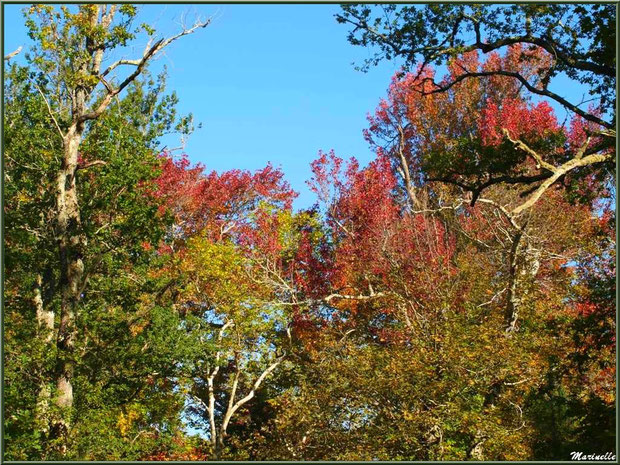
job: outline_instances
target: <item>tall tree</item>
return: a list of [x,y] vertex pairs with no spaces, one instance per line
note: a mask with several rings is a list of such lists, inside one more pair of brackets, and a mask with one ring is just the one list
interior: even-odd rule
[[[153,156],[154,141],[166,128],[173,129],[176,124],[174,111],[175,97],[166,97],[160,102],[161,85],[146,91],[143,85],[134,86],[148,63],[172,41],[208,25],[209,21],[201,21],[171,37],[155,40],[155,32],[147,25],[131,28],[137,9],[130,5],[84,5],[57,9],[48,5],[35,5],[26,10],[26,24],[35,45],[26,57],[27,68],[13,67],[9,79],[7,114],[16,119],[4,120],[8,151],[14,161],[7,168],[7,179],[18,176],[21,182],[38,172],[44,182],[38,190],[16,182],[28,192],[27,202],[18,201],[16,213],[30,214],[30,219],[16,222],[23,234],[12,243],[16,250],[32,239],[44,250],[58,250],[32,266],[35,270],[33,302],[45,353],[55,355],[56,367],[50,374],[53,380],[51,387],[46,373],[40,373],[37,416],[38,429],[54,438],[60,450],[67,450],[70,422],[75,406],[74,395],[77,355],[76,350],[87,338],[82,325],[88,311],[82,301],[92,280],[108,257],[136,237],[144,237],[145,230],[135,224],[133,229],[117,221],[123,216],[111,210],[133,198],[143,205],[149,194],[140,187],[157,171],[158,162]],[[135,60],[123,59],[110,63],[110,53],[128,44],[141,30],[151,37],[141,57]],[[146,157],[132,160],[124,178],[117,173],[127,168],[127,149]],[[183,131],[191,121],[185,120],[176,128]],[[129,70],[124,77],[112,76],[123,69]],[[154,226],[150,234],[158,235],[159,226]],[[37,139],[41,140],[38,147],[29,146]],[[32,103],[22,108],[21,100]],[[111,109],[118,112],[109,119]],[[119,112],[128,112],[118,119]]]
[[[73,404],[74,353],[77,336],[76,318],[85,281],[85,268],[84,259],[87,255],[88,238],[83,229],[78,192],[78,169],[91,168],[102,164],[102,160],[91,160],[79,167],[79,155],[84,136],[90,125],[106,112],[114,99],[142,73],[147,63],[173,41],[209,24],[209,21],[202,21],[172,37],[149,41],[141,57],[131,60],[122,59],[102,67],[111,51],[126,45],[142,29],[152,36],[155,32],[146,25],[132,31],[131,22],[136,13],[136,8],[130,5],[81,5],[74,9],[64,6],[58,11],[50,5],[36,5],[29,8],[27,23],[30,37],[37,43],[28,57],[29,63],[35,73],[34,84],[48,108],[48,118],[58,132],[62,148],[55,184],[56,205],[52,220],[54,225],[59,257],[61,305],[56,338],[58,349],[58,366],[56,376],[56,405],[69,412]],[[65,412],[52,428],[57,436],[66,435],[70,416]],[[109,74],[124,67],[132,68],[127,75],[117,81]]]
[[[144,248],[143,244],[159,243],[165,232],[168,218],[157,213],[160,203],[152,194],[161,163],[156,150],[158,136],[170,130],[189,131],[189,120],[176,116],[174,95],[163,96],[163,77],[134,82],[84,136],[78,169],[81,181],[78,193],[83,230],[89,240],[88,259],[81,295],[79,317],[76,323],[81,336],[76,342],[74,380],[78,390],[71,413],[72,421],[68,437],[52,439],[49,428],[59,413],[53,401],[57,348],[52,344],[61,297],[58,292],[60,271],[52,220],[55,208],[53,187],[61,149],[56,130],[49,125],[46,105],[30,81],[27,68],[15,66],[8,71],[5,83],[6,214],[8,221],[4,233],[6,249],[5,317],[6,329],[5,413],[8,455],[16,459],[55,458],[55,446],[66,446],[65,457],[78,458],[129,457],[156,441],[148,424],[135,421],[121,433],[116,423],[123,411],[129,408],[152,409],[152,424],[174,423],[180,408],[163,381],[177,370],[168,361],[181,357],[186,349],[182,342],[178,319],[161,303],[154,309],[146,295],[156,291],[159,285],[154,273],[166,258]],[[103,420],[110,422],[109,435],[103,439],[97,426]],[[103,161],[96,169],[81,169],[92,160]],[[173,345],[156,342],[166,338],[181,338]],[[170,402],[170,407],[157,413],[165,399]],[[137,440],[125,439],[132,431]]]
[[[544,187],[544,194],[532,197],[541,178],[512,186],[505,178],[540,177],[535,156],[515,150],[510,138],[524,141],[554,163],[574,155],[574,147],[584,143],[583,120],[577,116],[568,127],[560,126],[548,104],[531,102],[514,79],[501,75],[463,81],[444,92],[424,95],[424,88],[432,88],[432,71],[429,66],[422,73],[396,74],[386,100],[381,102],[366,134],[378,153],[377,159],[361,170],[354,160],[347,164],[333,154],[321,154],[312,166],[314,176],[309,184],[319,197],[328,241],[303,252],[305,268],[300,278],[318,297],[292,325],[303,349],[292,368],[278,379],[285,390],[254,413],[268,416],[268,427],[256,433],[254,457],[277,459],[453,459],[524,459],[531,456],[564,457],[580,438],[596,438],[598,448],[609,447],[608,431],[595,435],[588,425],[595,421],[609,424],[610,412],[605,391],[610,375],[607,350],[598,355],[573,345],[574,327],[585,325],[573,308],[598,307],[573,303],[581,278],[566,262],[579,259],[598,239],[600,208],[607,209],[610,193],[592,170],[574,171],[563,187]],[[475,51],[451,61],[448,80],[470,65],[482,69],[501,65],[527,75],[546,65],[546,56],[534,51],[528,64],[521,60],[522,47],[515,45],[503,56],[494,53],[482,64]],[[581,395],[575,366],[561,362],[568,355],[587,361],[580,369],[585,371],[602,364],[598,383],[588,383]],[[594,319],[606,329],[583,336],[609,334],[605,309]],[[467,187],[487,181],[487,175],[505,180],[476,189]],[[557,433],[537,440],[537,432],[546,429]],[[547,406],[536,401],[539,395],[553,400]],[[595,252],[607,257],[604,247]],[[614,153],[607,150],[608,164]]]
[[292,221],[291,204],[295,194],[284,180],[282,172],[269,166],[254,173],[238,170],[204,173],[201,165],[191,167],[186,156],[177,161],[169,157],[164,160],[163,174],[158,180],[157,196],[161,197],[175,217],[170,246],[166,250],[174,259],[169,272],[177,295],[175,301],[178,308],[187,315],[187,327],[205,349],[202,356],[194,361],[183,385],[188,397],[188,413],[194,425],[208,433],[212,458],[219,459],[226,457],[230,424],[256,395],[285,358],[289,343],[286,329],[290,321],[290,305],[295,297],[289,291],[290,281],[287,276],[286,247],[293,247],[291,239],[284,240]]

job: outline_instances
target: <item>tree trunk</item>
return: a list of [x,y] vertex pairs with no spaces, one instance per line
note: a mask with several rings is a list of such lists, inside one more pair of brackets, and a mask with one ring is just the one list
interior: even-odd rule
[[35,305],[36,315],[41,338],[44,343],[50,343],[53,337],[54,323],[54,311],[46,308],[43,298],[43,276],[38,273],[35,279],[34,296],[33,300]]
[[508,335],[514,331],[515,331],[518,317],[518,312],[521,298],[520,300],[517,289],[518,285],[518,262],[520,257],[521,243],[523,233],[520,231],[513,236],[512,241],[513,241],[509,255],[509,282],[507,292],[507,304],[504,318],[505,320],[505,330]]
[[[54,327],[54,311],[46,308],[43,296],[43,278],[41,274],[37,274],[35,280],[34,295],[33,302],[35,306],[39,332],[39,337],[42,343],[47,347],[52,342]],[[44,378],[40,384],[37,396],[37,402],[35,411],[36,421],[40,429],[45,436],[48,433],[49,427],[49,407],[51,392],[49,385]]]
[[67,132],[63,142],[64,148],[63,162],[57,178],[56,237],[59,251],[61,300],[60,317],[57,339],[58,357],[55,383],[57,388],[56,405],[62,409],[61,417],[56,421],[54,437],[66,436],[70,423],[70,412],[73,405],[73,386],[74,364],[73,355],[76,337],[76,317],[79,294],[84,272],[83,256],[86,243],[86,239],[81,229],[81,224],[76,182],[76,173],[78,161],[78,151],[84,128],[82,124],[73,124]]

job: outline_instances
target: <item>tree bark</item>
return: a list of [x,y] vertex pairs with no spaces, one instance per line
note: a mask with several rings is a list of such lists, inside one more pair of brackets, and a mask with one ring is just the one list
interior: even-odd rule
[[[60,280],[61,296],[60,319],[57,337],[58,356],[55,382],[57,390],[56,404],[63,411],[53,427],[57,437],[66,435],[70,424],[70,411],[73,405],[73,387],[74,365],[73,355],[76,339],[76,317],[80,290],[84,272],[83,258],[87,241],[82,230],[76,183],[76,174],[78,162],[78,151],[84,128],[83,124],[76,123],[69,128],[63,140],[64,153],[61,167],[58,173],[57,178],[56,237],[58,245],[60,264]],[[78,105],[80,100],[77,95]]]
[[[66,438],[69,429],[74,396],[73,385],[75,366],[74,354],[77,335],[76,319],[78,315],[78,306],[84,284],[84,260],[87,244],[87,238],[82,228],[76,178],[79,150],[87,121],[99,118],[108,108],[113,99],[118,95],[141,74],[149,61],[173,41],[209,24],[208,20],[196,23],[190,28],[185,28],[179,33],[166,39],[162,39],[153,44],[149,42],[141,58],[134,60],[121,60],[111,65],[102,74],[100,68],[109,46],[106,41],[97,39],[96,35],[86,35],[76,46],[76,52],[87,54],[88,59],[77,59],[71,63],[70,80],[64,82],[71,103],[69,108],[63,108],[72,117],[65,133],[56,119],[45,95],[39,90],[47,105],[49,114],[62,138],[63,146],[62,162],[56,177],[56,204],[54,214],[55,239],[57,244],[60,264],[60,277],[59,286],[61,297],[58,328],[56,337],[57,359],[55,374],[52,381],[57,391],[54,401],[60,412],[52,422],[51,438]],[[90,24],[94,29],[97,25],[107,32],[111,29],[116,7],[97,6],[89,15]],[[135,66],[134,70],[116,87],[104,78],[111,70],[121,65]],[[93,97],[95,89],[100,82],[107,91],[96,103],[95,108],[89,108],[89,102]],[[41,311],[41,321],[48,321],[50,316]],[[67,76],[60,76],[59,84]],[[95,80],[82,80],[85,76]]]
[[512,245],[509,254],[509,280],[507,294],[507,303],[505,315],[505,331],[509,334],[513,332],[516,328],[516,324],[518,317],[518,313],[520,302],[517,290],[518,282],[518,261],[520,256],[521,240],[523,235],[522,231],[518,231],[512,238]]
[[54,323],[54,311],[45,307],[45,303],[43,297],[43,289],[44,279],[40,273],[35,277],[34,296],[33,300],[36,311],[36,316],[40,333],[40,336],[44,343],[50,343],[53,337]]
[[[35,306],[37,322],[38,322],[39,337],[42,343],[47,346],[52,342],[54,327],[54,314],[53,310],[47,309],[43,298],[43,277],[39,272],[35,279],[34,295],[33,302]],[[36,422],[39,426],[41,432],[45,435],[49,432],[49,407],[51,395],[51,391],[49,385],[44,378],[40,383],[35,412]]]

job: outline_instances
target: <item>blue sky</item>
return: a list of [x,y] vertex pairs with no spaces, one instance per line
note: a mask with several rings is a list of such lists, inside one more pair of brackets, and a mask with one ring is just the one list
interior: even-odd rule
[[[366,115],[374,110],[386,91],[399,63],[383,61],[367,73],[356,71],[352,63],[360,64],[372,54],[371,50],[350,45],[346,39],[348,28],[336,22],[333,15],[339,11],[339,5],[260,5],[207,5],[140,5],[136,24],[147,21],[164,37],[179,32],[183,16],[190,25],[196,16],[213,17],[212,25],[174,43],[150,67],[155,74],[166,64],[168,71],[168,90],[175,90],[180,98],[179,113],[194,113],[195,123],[202,123],[187,142],[185,151],[193,162],[201,162],[209,169],[220,171],[236,168],[256,170],[270,162],[282,168],[293,188],[301,194],[295,202],[295,208],[309,207],[316,200],[304,182],[309,178],[309,163],[316,158],[318,151],[332,149],[344,159],[354,155],[363,165],[374,157],[362,135],[362,130],[367,127]],[[29,41],[23,24],[22,5],[4,5],[4,48],[6,54],[21,45],[28,49]],[[551,87],[571,100],[579,101],[586,88],[560,76]],[[116,57],[134,58],[140,55],[147,38],[139,38],[133,48]],[[170,136],[162,140],[162,145],[177,147],[180,139]],[[551,101],[561,122],[567,112]],[[23,60],[23,52],[16,59]]]
[[[269,162],[282,167],[289,182],[301,194],[294,204],[298,208],[310,206],[315,198],[304,183],[309,176],[309,163],[316,158],[318,151],[334,149],[340,157],[355,156],[364,164],[373,156],[362,135],[368,112],[373,112],[388,86],[392,75],[397,68],[395,63],[384,63],[366,73],[356,71],[351,63],[360,63],[371,54],[368,50],[352,46],[346,40],[347,28],[335,22],[334,15],[340,10],[338,5],[176,5],[140,5],[139,21],[148,22],[165,36],[180,30],[179,22],[185,12],[189,24],[197,14],[214,18],[210,26],[176,42],[150,68],[155,71],[166,65],[168,69],[168,89],[176,91],[180,100],[179,109],[182,113],[193,112],[196,121],[203,124],[189,139],[185,150],[193,162],[202,162],[207,168],[220,171],[235,168],[255,170]],[[5,5],[5,49],[6,53],[29,43],[23,26],[22,5]],[[147,40],[137,41],[132,57],[139,55]],[[180,140],[167,138],[163,143],[176,148]]]

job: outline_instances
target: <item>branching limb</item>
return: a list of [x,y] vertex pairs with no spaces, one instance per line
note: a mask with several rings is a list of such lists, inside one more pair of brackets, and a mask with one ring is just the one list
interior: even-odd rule
[[450,177],[431,177],[426,180],[430,182],[441,182],[455,185],[469,192],[472,192],[472,198],[469,205],[474,206],[482,191],[493,185],[502,183],[509,184],[522,184],[529,185],[546,179],[550,177],[552,173],[546,172],[540,174],[528,176],[523,175],[517,176],[506,175],[494,177],[491,177],[487,180],[479,185],[466,183]]
[[231,418],[238,409],[249,401],[255,396],[255,392],[258,390],[265,379],[282,361],[286,357],[286,353],[276,358],[276,360],[267,367],[256,380],[248,394],[228,408],[222,424],[221,430],[222,436],[224,436]]
[[[220,368],[219,362],[221,357],[221,350],[216,351],[215,363],[215,367],[209,375],[207,379],[209,403],[207,407],[207,411],[209,416],[210,427],[211,443],[215,446],[217,442],[217,433],[215,421],[215,403],[214,380]],[[223,334],[228,328],[234,325],[233,321],[229,320],[221,327],[218,333],[218,343],[222,341]]]
[[350,300],[358,300],[362,301],[369,300],[386,297],[392,295],[391,293],[377,292],[379,293],[372,293],[369,295],[351,295],[341,294],[335,293],[321,299],[323,302],[328,303],[335,299]]
[[180,38],[194,32],[198,29],[207,27],[211,22],[210,18],[205,21],[199,21],[191,27],[183,30],[177,34],[168,38],[158,40],[153,44],[149,43],[141,58],[134,60],[120,60],[114,63],[100,75],[102,78],[115,68],[123,64],[133,65],[136,69],[128,76],[115,88],[108,84],[106,87],[107,93],[94,110],[82,114],[78,119],[78,123],[82,123],[86,121],[98,118],[106,110],[113,98],[117,95],[140,75],[148,62],[155,56],[171,43]]
[[467,201],[464,199],[460,199],[453,205],[451,205],[439,207],[435,209],[427,209],[415,210],[411,211],[412,214],[416,214],[431,213],[431,214],[438,213],[445,210],[456,210],[462,206]]
[[523,151],[527,154],[531,156],[536,162],[537,169],[543,168],[551,172],[556,172],[556,167],[544,161],[540,155],[536,151],[532,149],[525,143],[518,139],[512,139],[507,129],[503,127],[502,131],[506,138],[517,148]]
[[[108,5],[103,5],[102,10],[100,26],[104,28],[104,29],[108,31],[114,17],[116,11],[117,5],[111,4],[108,11]],[[99,72],[103,58],[105,47],[103,44],[99,44],[99,45],[94,51],[92,60],[91,69],[92,74],[97,75]],[[96,22],[98,14],[93,17],[94,22]]]
[[517,79],[526,89],[532,93],[550,98],[556,101],[566,108],[587,120],[602,126],[610,130],[614,130],[614,125],[594,115],[583,110],[576,105],[569,102],[564,98],[557,94],[545,88],[540,89],[533,85],[524,77],[520,73],[501,70],[490,71],[468,72],[455,77],[455,79],[445,84],[438,84],[431,78],[425,78],[424,81],[430,81],[436,88],[424,93],[427,94],[445,92],[458,83],[466,79],[471,78],[496,76],[498,75],[511,77]]
[[613,156],[613,152],[604,154],[597,153],[585,156],[580,155],[585,152],[590,141],[588,137],[587,139],[574,158],[556,168],[552,176],[545,180],[530,196],[527,201],[512,210],[511,214],[516,216],[533,206],[548,189],[561,177],[576,168],[604,162],[611,160]]
[[504,207],[498,203],[492,200],[484,198],[478,198],[478,202],[492,205],[495,208],[502,213],[502,214],[510,223],[516,230],[522,230],[522,227],[516,223],[515,219],[512,213],[510,212]]
[[[492,185],[501,183],[512,184],[532,184],[543,180],[541,184],[526,192],[530,197],[522,204],[509,211],[504,212],[508,218],[512,218],[511,222],[524,211],[532,207],[553,184],[565,175],[576,168],[609,161],[613,158],[613,153],[599,153],[603,150],[610,147],[610,138],[602,142],[595,147],[589,147],[593,137],[588,136],[584,142],[577,150],[573,158],[559,166],[555,166],[543,160],[539,153],[520,140],[511,138],[508,132],[504,129],[505,137],[518,149],[524,151],[536,161],[539,168],[543,168],[545,172],[530,176],[499,176],[488,180],[480,185],[470,184],[449,177],[429,178],[428,181],[453,184],[473,194],[471,203],[472,207],[476,201],[480,201],[479,197],[482,191]],[[492,203],[492,202],[484,198],[484,203]]]

